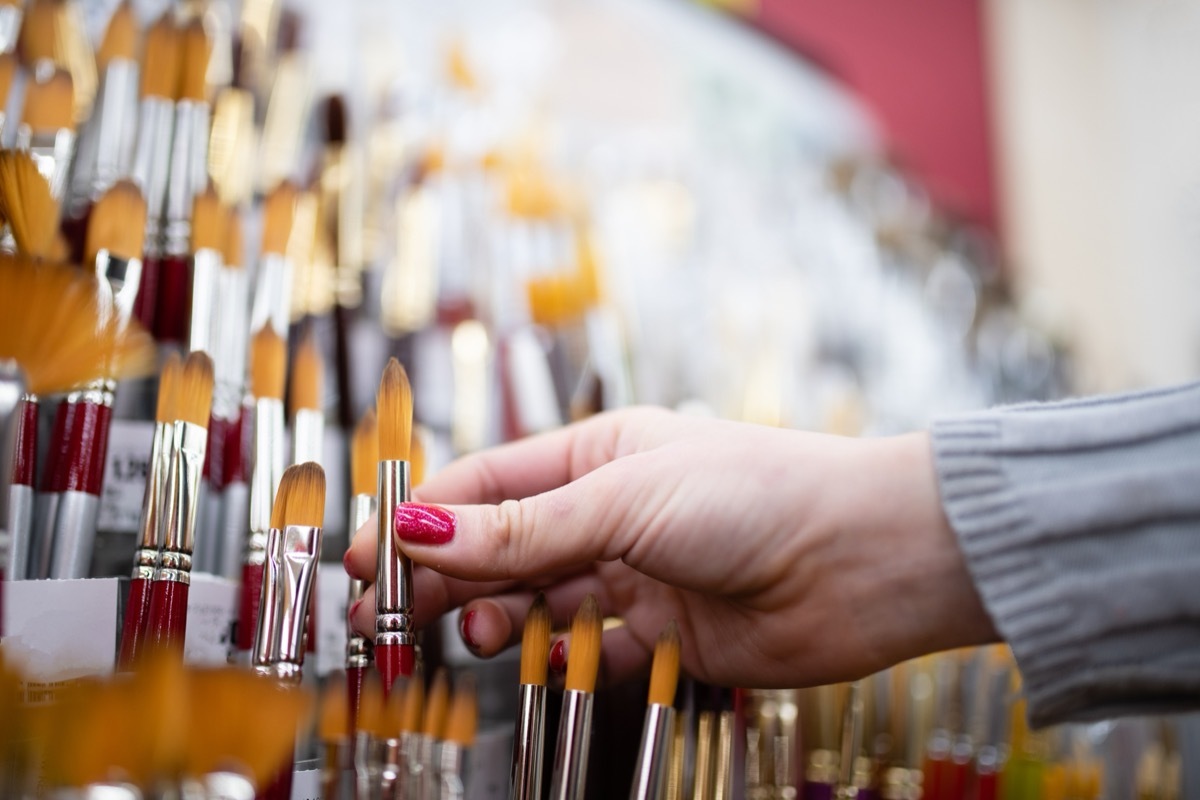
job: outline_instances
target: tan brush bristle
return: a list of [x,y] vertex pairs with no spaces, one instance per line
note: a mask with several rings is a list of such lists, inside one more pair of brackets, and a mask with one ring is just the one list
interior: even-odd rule
[[442,738],[445,728],[450,696],[450,689],[448,675],[444,668],[439,668],[436,672],[427,697],[421,731],[425,735],[437,740]]
[[2,53],[0,56],[0,109],[7,107],[10,92],[16,72],[17,63],[15,56],[11,53]]
[[309,692],[290,687],[280,687],[259,678],[251,686],[253,693],[241,701],[250,708],[240,710],[236,720],[226,725],[226,737],[230,736],[234,724],[244,720],[238,733],[241,740],[240,745],[228,761],[239,765],[261,792],[278,773],[280,765],[295,745],[296,732],[311,718],[312,697]]
[[377,492],[378,454],[378,436],[375,410],[371,408],[365,413],[355,428],[351,445],[352,473],[352,494],[357,495],[373,495]]
[[225,226],[229,217],[215,190],[210,186],[194,197],[192,216],[192,238],[191,243],[193,253],[206,248],[220,252],[224,249],[226,234]]
[[571,624],[571,631],[565,689],[592,693],[595,687],[601,651],[602,625],[603,621],[595,595],[588,594]]
[[73,115],[74,89],[70,73],[62,69],[57,69],[46,80],[35,80],[27,84],[22,117],[22,124],[27,125],[35,134],[54,132],[63,129],[75,130],[75,121]]
[[401,731],[415,733],[420,731],[424,713],[425,691],[423,671],[418,667],[408,682],[407,690],[405,694],[405,703],[401,723]]
[[141,96],[169,100],[173,99],[179,80],[183,50],[179,34],[171,19],[171,13],[168,9],[147,31],[143,48],[141,71]]
[[357,730],[377,738],[382,738],[386,725],[385,713],[386,705],[381,683],[377,672],[372,670],[367,673],[360,697],[358,713],[356,719]]
[[125,259],[140,258],[143,250],[144,236],[148,208],[138,186],[130,180],[121,180],[108,189],[95,204],[89,216],[85,248],[85,265],[94,264],[99,251],[106,250],[113,256]]
[[411,446],[412,428],[412,392],[405,370],[395,358],[390,358],[384,371],[378,391],[376,404],[379,430],[379,460],[408,460]]
[[53,0],[34,0],[26,6],[23,14],[19,36],[19,49],[24,63],[31,68],[40,61],[49,60],[57,63],[61,55],[59,48],[59,33],[60,21],[58,3]]
[[673,706],[678,680],[680,664],[680,637],[676,621],[672,620],[659,636],[655,646],[648,698],[648,703],[666,706]]
[[410,679],[401,675],[395,680],[387,699],[385,713],[385,729],[387,738],[397,738],[404,730],[404,721],[406,705],[406,699],[409,689]]
[[409,460],[410,464],[410,485],[414,488],[424,483],[426,467],[426,455],[422,437],[415,426],[412,429]]
[[321,698],[317,730],[319,740],[326,744],[342,742],[350,736],[349,725],[350,719],[345,678],[338,675],[327,683]]
[[131,61],[136,58],[136,51],[138,28],[136,17],[129,2],[125,0],[116,8],[111,17],[100,46],[96,53],[97,66],[103,71],[113,60],[124,60]]
[[200,426],[207,429],[210,415],[214,376],[212,359],[200,350],[189,354],[184,363],[177,403],[177,419]]
[[290,182],[286,181],[281,183],[267,195],[264,201],[263,214],[263,230],[261,252],[282,255],[286,254],[294,219],[297,196],[297,188]]
[[520,683],[534,685],[545,685],[547,681],[548,661],[550,647],[551,619],[547,602],[543,594],[539,592],[528,613],[522,638],[520,676]]
[[182,71],[177,99],[186,101],[205,102],[207,93],[206,78],[211,47],[200,18],[196,18],[187,24],[182,33],[183,55]]
[[0,150],[0,206],[10,226],[19,253],[33,259],[46,259],[51,256],[57,229],[59,207],[52,196],[49,184],[38,171],[36,164],[26,151]]
[[470,747],[474,744],[478,723],[478,704],[475,679],[472,673],[464,673],[457,680],[445,730],[444,740],[464,747]]
[[275,399],[282,400],[285,383],[286,359],[286,344],[268,322],[254,335],[251,343],[249,388],[253,397],[260,399]]
[[282,476],[274,498],[270,518],[270,524],[271,528],[282,529],[286,526],[287,512],[289,494],[293,485],[292,479],[284,480]]
[[326,480],[323,468],[315,462],[307,462],[286,468],[280,484],[290,479],[292,487],[288,495],[284,523],[288,526],[300,526],[319,527],[323,525],[326,499]]
[[316,340],[314,332],[310,329],[304,337],[296,352],[291,371],[291,389],[290,396],[293,412],[303,409],[321,411],[323,361]]
[[225,229],[225,239],[222,246],[223,260],[225,266],[239,269],[243,266],[244,254],[241,220],[236,208],[228,208]]
[[156,422],[167,423],[173,422],[176,417],[175,411],[178,401],[179,386],[183,371],[183,364],[181,356],[173,351],[168,358],[162,370],[159,381],[156,406]]

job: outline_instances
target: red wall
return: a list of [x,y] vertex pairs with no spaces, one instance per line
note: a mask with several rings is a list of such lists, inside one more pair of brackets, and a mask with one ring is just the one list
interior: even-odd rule
[[760,0],[755,24],[819,62],[859,93],[884,126],[894,158],[921,180],[941,206],[995,230],[997,224],[987,86],[984,66],[982,0]]

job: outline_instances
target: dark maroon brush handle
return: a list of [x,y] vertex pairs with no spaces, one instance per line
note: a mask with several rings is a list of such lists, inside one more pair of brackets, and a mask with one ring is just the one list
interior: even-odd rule
[[348,730],[353,731],[357,730],[357,722],[363,689],[368,668],[364,667],[352,667],[346,669],[347,706],[349,714],[349,726]]
[[37,421],[39,404],[35,401],[22,400],[14,454],[12,484],[34,487],[35,483],[37,446],[38,438]]
[[57,407],[42,483],[43,492],[75,491],[100,496],[112,409],[105,405],[86,401],[70,402],[64,401]]
[[144,578],[134,578],[131,582],[124,616],[120,646],[116,667],[118,671],[129,671],[133,669],[137,661],[144,652],[146,638],[149,628],[150,602],[150,591],[151,581]]
[[144,254],[139,285],[133,308],[133,315],[147,331],[154,332],[160,263],[159,257]]
[[374,651],[376,666],[380,674],[385,698],[390,695],[391,688],[398,677],[411,677],[414,668],[415,656],[415,648],[411,645],[382,645],[376,644]]
[[189,258],[185,256],[167,256],[162,259],[158,279],[157,295],[154,322],[154,336],[160,342],[183,343],[187,341],[190,316],[191,271]]
[[237,631],[237,649],[243,651],[251,651],[253,647],[260,608],[262,587],[264,575],[264,566],[244,564],[242,568],[242,578]]
[[182,654],[185,643],[189,584],[172,580],[155,580],[151,585],[151,598],[149,616],[149,647],[158,652],[174,650]]

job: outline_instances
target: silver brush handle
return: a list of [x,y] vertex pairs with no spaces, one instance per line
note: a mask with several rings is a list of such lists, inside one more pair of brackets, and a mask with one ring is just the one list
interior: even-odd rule
[[551,800],[581,800],[585,795],[594,698],[593,694],[569,689],[564,694],[550,794]]
[[630,800],[656,800],[662,791],[669,768],[669,750],[674,730],[674,721],[675,713],[673,707],[656,704],[647,707],[637,762],[630,794]]
[[519,709],[513,747],[509,800],[541,800],[546,716],[547,686],[534,684],[521,684],[519,691]]

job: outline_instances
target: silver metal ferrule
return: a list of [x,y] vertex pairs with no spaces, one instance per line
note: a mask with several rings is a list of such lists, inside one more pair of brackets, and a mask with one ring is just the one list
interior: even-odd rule
[[202,476],[207,444],[207,428],[191,422],[179,421],[172,426],[169,465],[162,502],[159,540],[163,543],[164,559],[167,551],[173,551],[190,555],[194,547],[195,520],[199,497],[199,488]]
[[243,388],[246,371],[246,356],[248,348],[247,277],[245,270],[226,266],[220,269],[217,280],[217,292],[220,302],[216,304],[215,317],[218,321],[214,328],[215,343],[213,353],[214,357],[215,383],[213,403],[213,415],[223,419],[235,419],[240,412]]
[[195,158],[194,150],[207,144],[207,135],[203,136],[201,143],[196,141],[196,126],[195,118],[206,104],[188,100],[175,102],[174,121],[167,186],[164,238],[164,251],[167,255],[180,256],[186,255],[190,251],[191,222],[194,197],[205,189],[204,181],[197,183],[193,163]]
[[509,800],[540,800],[542,796],[542,777],[543,771],[547,686],[535,684],[521,684],[519,690],[517,725],[514,738]]
[[316,409],[297,409],[294,417],[292,442],[293,446],[293,464],[299,464],[307,462],[322,462],[325,419],[323,412]]
[[379,461],[377,493],[379,505],[377,519],[376,612],[375,645],[416,645],[412,616],[413,600],[413,582],[411,561],[398,550],[392,532],[392,521],[399,503],[408,501],[410,494],[410,471],[408,462],[396,460]]
[[142,266],[140,255],[129,258],[116,257],[105,248],[97,253],[96,274],[108,291],[105,299],[124,325],[131,319],[141,280]]
[[139,85],[139,68],[136,62],[128,59],[115,59],[107,65],[95,99],[93,114],[80,135],[71,178],[69,209],[74,214],[82,213],[89,203],[97,199],[118,180],[128,173],[132,166]]
[[379,785],[379,800],[397,800],[406,796],[404,790],[407,779],[407,769],[403,761],[401,740],[397,738],[389,738],[374,742],[378,752],[375,760],[380,764]]
[[255,401],[254,418],[254,442],[250,492],[250,527],[252,532],[265,532],[270,529],[270,520],[274,497],[284,470],[284,410],[282,401],[275,398],[260,398]]
[[735,720],[733,711],[724,711],[719,714],[718,722],[714,790],[714,800],[733,800],[733,745],[735,726]]
[[22,21],[23,11],[21,4],[0,6],[0,52],[12,52],[16,45]]
[[6,579],[11,580],[23,580],[30,577],[31,542],[36,502],[36,494],[32,486],[20,484],[11,484],[5,494],[7,499],[6,528],[4,535],[6,540],[7,559],[0,562],[6,565]]
[[159,538],[159,514],[169,467],[173,423],[167,422],[156,422],[151,445],[146,484],[139,523],[140,547],[156,551],[162,544]]
[[436,800],[463,800],[465,793],[464,771],[465,763],[466,749],[456,743],[448,742],[441,742],[438,747],[437,760],[437,776],[438,790]]
[[27,151],[35,163],[40,174],[46,179],[50,186],[51,193],[55,200],[61,201],[66,191],[68,172],[76,139],[75,133],[66,128],[51,132],[33,132],[29,126],[22,124],[17,129],[15,149]]
[[647,707],[635,771],[630,793],[630,800],[656,800],[665,787],[665,781],[669,768],[669,751],[674,729],[675,711],[673,707],[657,704],[652,704]]
[[587,777],[587,766],[592,724],[593,694],[574,690],[567,690],[564,694],[550,794],[551,800],[579,800],[584,797]]
[[204,248],[193,254],[191,296],[191,308],[189,322],[188,347],[189,351],[202,351],[211,355],[217,355],[217,312],[218,282],[222,267],[222,254],[214,249]]
[[[33,496],[32,487],[12,484],[14,458],[23,409],[21,400],[24,393],[24,381],[21,373],[15,362],[8,361],[0,364],[0,568],[4,568],[9,579],[20,579],[24,577],[24,562],[16,563],[17,552],[16,531],[28,530],[25,525],[31,521]],[[23,556],[27,558],[27,548]]]
[[407,797],[416,800],[436,800],[437,781],[435,755],[435,740],[430,736],[422,733],[414,735],[414,747],[415,757],[409,760],[409,792]]
[[257,796],[252,782],[245,776],[238,773],[221,771],[207,774],[204,778],[204,794],[205,800],[253,800]]
[[[347,616],[346,669],[367,668],[373,663],[373,648],[370,640],[354,631]],[[368,494],[359,494],[351,497],[348,530],[350,536],[365,524],[375,509],[376,496]],[[368,584],[362,580],[352,577],[349,581],[347,608],[352,608],[362,597]]]
[[251,309],[249,330],[257,331],[269,322],[277,334],[286,339],[288,334],[293,276],[293,269],[289,260],[283,255],[272,253],[266,253],[260,258],[253,301]]
[[38,495],[36,503],[40,532],[39,540],[35,542],[37,570],[33,576],[54,579],[88,578],[93,549],[100,498],[84,491],[65,491],[60,493]]
[[355,732],[353,761],[355,781],[355,787],[354,796],[355,800],[376,800],[374,790],[380,770],[373,749],[374,741],[370,735],[362,731]]
[[133,162],[133,179],[142,189],[148,209],[145,251],[155,255],[161,252],[162,219],[165,209],[168,179],[170,173],[172,132],[174,124],[173,101],[154,96],[143,98],[139,107],[138,136]]
[[304,660],[306,623],[321,547],[322,527],[294,526],[271,530],[268,536],[262,602],[253,653],[255,668],[270,666],[278,679],[298,681]]

